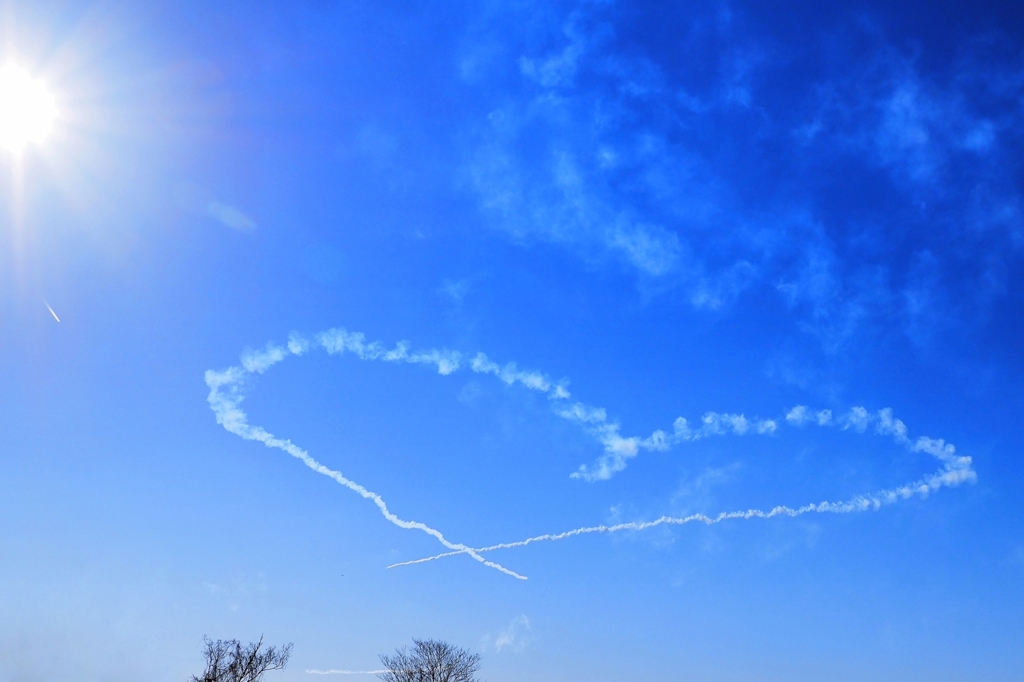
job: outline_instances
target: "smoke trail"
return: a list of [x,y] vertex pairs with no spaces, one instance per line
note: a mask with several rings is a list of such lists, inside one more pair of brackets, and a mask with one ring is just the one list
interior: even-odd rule
[[723,414],[709,411],[701,418],[701,427],[691,428],[688,421],[682,417],[676,418],[671,434],[659,429],[646,438],[620,436],[618,423],[608,421],[605,410],[577,403],[556,411],[559,416],[583,424],[604,445],[605,453],[591,466],[582,465],[570,477],[592,482],[611,478],[614,474],[626,468],[628,460],[637,456],[641,450],[663,451],[678,443],[698,440],[718,435],[771,434],[778,429],[777,421],[769,419],[749,419],[741,414]]
[[[508,385],[517,384],[525,388],[543,393],[556,404],[555,413],[562,418],[579,423],[603,445],[604,453],[592,467],[582,465],[570,477],[590,481],[606,480],[625,468],[628,460],[634,458],[643,450],[666,450],[678,443],[731,433],[741,435],[747,433],[768,434],[776,431],[777,425],[773,420],[749,419],[741,414],[705,413],[699,427],[691,428],[687,420],[681,417],[674,422],[671,435],[659,429],[646,438],[621,436],[619,423],[609,420],[605,409],[578,403],[568,403],[571,397],[566,380],[556,382],[539,372],[519,369],[514,363],[499,365],[482,353],[477,353],[468,364],[473,373],[492,375]],[[354,353],[359,359],[434,365],[442,375],[449,375],[462,367],[462,355],[456,352],[441,350],[411,353],[408,342],[400,342],[390,351],[376,342],[366,342],[364,335],[338,328],[316,334],[315,339],[330,354]],[[284,349],[269,348],[262,353],[251,354],[248,361],[254,367],[271,360]],[[308,349],[309,343],[294,334],[288,348],[302,352]]]
[[[258,441],[269,447],[279,449],[300,460],[313,470],[332,479],[374,503],[387,520],[400,528],[419,530],[435,538],[445,547],[467,554],[481,563],[518,579],[525,580],[524,576],[486,559],[467,546],[448,541],[441,532],[423,523],[401,519],[390,511],[382,497],[313,459],[308,453],[288,440],[277,438],[263,428],[251,426],[247,421],[247,416],[240,406],[244,396],[242,391],[246,377],[253,373],[262,373],[285,358],[289,352],[296,355],[302,354],[309,347],[296,337],[289,341],[288,350],[271,346],[265,351],[245,354],[242,359],[242,367],[232,367],[221,372],[210,370],[205,373],[205,380],[210,389],[208,401],[216,416],[217,421],[227,430],[245,439]],[[440,372],[444,373],[445,362],[443,358],[437,360]]]
[[[849,414],[839,420],[834,420],[830,411],[824,410],[813,413],[804,406],[796,406],[786,416],[786,421],[797,426],[812,423],[822,426],[832,425],[863,432],[871,422],[876,422],[877,434],[892,436],[895,441],[912,452],[932,455],[943,464],[938,471],[915,482],[894,488],[855,497],[848,501],[812,503],[796,508],[777,506],[768,511],[753,509],[742,511],[723,512],[713,516],[698,513],[683,517],[664,516],[652,521],[589,526],[554,534],[545,534],[518,541],[493,545],[475,549],[479,553],[523,547],[538,542],[552,542],[587,534],[645,530],[663,525],[685,525],[694,521],[710,525],[733,519],[770,518],[778,516],[796,517],[809,513],[825,513],[844,514],[874,510],[919,495],[923,497],[943,487],[953,487],[965,482],[977,480],[970,457],[956,455],[954,446],[941,439],[920,437],[915,441],[910,440],[904,423],[893,416],[891,409],[886,408],[871,416],[863,407],[854,407]],[[460,551],[452,551],[429,557],[393,564],[389,568],[418,564],[464,553]]]
[[[873,414],[858,406],[838,418],[829,410],[814,411],[805,406],[795,406],[781,419],[748,418],[741,414],[706,412],[696,427],[680,416],[673,424],[672,431],[656,430],[649,437],[621,436],[619,423],[609,420],[605,409],[571,402],[566,380],[554,381],[539,372],[518,369],[514,362],[501,366],[479,353],[467,363],[473,373],[492,375],[508,385],[516,385],[548,395],[558,416],[579,424],[601,443],[605,451],[592,466],[581,465],[570,477],[591,481],[605,480],[626,467],[628,461],[644,450],[666,450],[674,445],[720,435],[772,435],[784,424],[800,428],[809,424],[863,432],[873,423],[877,434],[886,435],[913,453],[927,453],[943,464],[937,472],[911,484],[856,497],[844,502],[819,502],[798,507],[778,506],[768,511],[754,509],[721,513],[715,516],[696,514],[684,517],[664,516],[652,521],[593,526],[475,549],[446,539],[441,532],[420,522],[403,520],[391,512],[380,495],[317,462],[305,450],[258,427],[250,425],[241,405],[247,380],[291,356],[300,356],[312,349],[311,341],[292,333],[285,348],[269,344],[264,350],[244,352],[240,365],[221,371],[207,371],[208,399],[218,421],[228,431],[248,440],[258,441],[296,457],[313,470],[332,479],[374,503],[389,522],[404,529],[419,530],[435,538],[450,551],[430,557],[394,564],[388,568],[421,563],[461,554],[518,579],[527,578],[483,557],[482,553],[525,546],[536,542],[557,541],[584,534],[644,530],[661,525],[683,525],[693,522],[713,524],[732,519],[771,518],[777,516],[794,517],[813,512],[841,514],[873,510],[908,498],[977,479],[969,457],[956,456],[954,446],[940,439],[921,437],[914,442],[908,437],[906,425],[887,408]],[[444,350],[412,351],[406,341],[389,350],[378,343],[366,341],[364,335],[337,328],[316,334],[313,340],[330,355],[350,353],[361,359],[435,366],[439,374],[449,375],[463,367],[463,356],[457,352]]]
[[336,674],[347,675],[355,675],[368,674],[377,675],[389,672],[388,670],[357,671],[341,670],[324,670],[308,669],[304,671],[308,674],[321,675],[332,675]]

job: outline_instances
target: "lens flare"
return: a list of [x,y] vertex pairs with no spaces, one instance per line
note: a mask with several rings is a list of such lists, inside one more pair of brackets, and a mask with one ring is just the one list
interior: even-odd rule
[[10,63],[0,67],[0,146],[12,152],[20,152],[27,144],[43,142],[51,131],[57,111],[54,98],[41,81],[34,78],[22,68]]

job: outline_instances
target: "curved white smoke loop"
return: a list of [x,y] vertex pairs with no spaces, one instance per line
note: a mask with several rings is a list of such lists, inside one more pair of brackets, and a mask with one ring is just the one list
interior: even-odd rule
[[[292,333],[286,347],[269,344],[265,350],[243,353],[241,364],[222,371],[207,371],[208,400],[218,420],[228,431],[245,439],[258,441],[296,457],[313,470],[332,479],[374,503],[386,519],[398,527],[426,532],[450,551],[433,556],[395,564],[388,568],[422,563],[461,554],[518,579],[527,578],[482,556],[485,552],[522,547],[536,542],[555,541],[586,534],[644,530],[662,525],[683,525],[694,522],[713,524],[732,519],[794,517],[813,512],[844,514],[871,510],[919,495],[923,497],[939,489],[977,480],[970,457],[957,455],[954,446],[941,439],[922,437],[912,440],[907,434],[907,427],[887,408],[874,413],[857,406],[838,418],[830,410],[811,410],[805,406],[794,407],[781,420],[749,418],[741,414],[706,413],[695,427],[684,418],[677,418],[670,433],[659,429],[647,437],[621,436],[619,423],[608,420],[606,410],[571,401],[566,381],[555,382],[539,372],[519,370],[513,362],[500,367],[481,352],[467,362],[473,373],[492,375],[509,385],[516,384],[548,395],[557,415],[580,424],[602,444],[604,451],[594,464],[581,466],[571,477],[588,481],[606,480],[620,471],[642,451],[666,450],[674,445],[718,435],[774,434],[783,423],[797,427],[812,424],[862,432],[873,426],[876,433],[888,436],[911,452],[928,454],[940,461],[940,470],[913,483],[856,497],[848,501],[811,503],[800,507],[777,506],[767,511],[755,509],[680,517],[663,516],[655,520],[583,527],[555,534],[544,534],[517,541],[476,548],[447,540],[441,532],[421,522],[404,520],[390,511],[381,496],[316,461],[305,450],[250,423],[240,406],[247,378],[259,374],[292,355],[302,355],[311,349],[311,341]],[[313,341],[330,354],[351,353],[361,359],[435,366],[440,374],[448,375],[462,368],[464,359],[459,353],[445,350],[412,352],[408,343],[400,341],[392,350],[366,340],[362,334],[334,328],[316,335]]]

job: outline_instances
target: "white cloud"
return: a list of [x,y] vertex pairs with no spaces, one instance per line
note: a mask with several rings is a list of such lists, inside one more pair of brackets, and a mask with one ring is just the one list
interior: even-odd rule
[[[985,54],[984,42],[965,48],[962,58],[948,67],[923,69],[921,56],[896,47],[865,31],[858,54],[831,53],[813,77],[771,46],[714,16],[719,10],[692,8],[679,24],[679,47],[703,64],[698,84],[657,46],[619,27],[630,21],[608,3],[579,1],[543,8],[517,3],[489,11],[464,42],[469,60],[479,68],[484,51],[491,76],[502,74],[500,90],[478,72],[472,83],[490,110],[464,136],[472,142],[464,164],[464,179],[476,191],[486,222],[526,247],[538,241],[557,245],[587,262],[633,273],[645,294],[677,289],[692,308],[723,313],[757,287],[770,287],[789,305],[798,330],[817,338],[826,353],[838,353],[858,335],[894,324],[920,346],[964,317],[980,320],[991,300],[1007,291],[1006,274],[1024,246],[1024,211],[1020,211],[1020,137],[1024,111],[1018,104],[1024,89],[1020,60]],[[934,270],[924,271],[908,251],[936,254]]]
[[206,208],[207,214],[229,228],[235,230],[244,232],[256,229],[256,222],[240,210],[232,206],[216,201],[210,201]]
[[461,280],[455,281],[444,279],[440,288],[440,292],[446,296],[457,305],[461,305],[470,289],[470,283],[466,280]]
[[733,478],[741,466],[737,461],[725,466],[705,468],[701,473],[694,477],[681,480],[670,500],[674,506],[685,503],[686,506],[691,508],[697,505],[704,507],[711,503],[713,488]]
[[533,640],[532,630],[530,622],[526,615],[521,614],[511,620],[509,624],[495,635],[487,634],[480,639],[481,648],[485,650],[493,648],[496,653],[500,653],[504,650],[519,653],[526,649]]
[[494,640],[494,647],[497,652],[507,649],[518,652],[522,651],[528,645],[531,633],[531,627],[529,619],[524,615],[520,615],[511,621],[509,625],[496,636]]

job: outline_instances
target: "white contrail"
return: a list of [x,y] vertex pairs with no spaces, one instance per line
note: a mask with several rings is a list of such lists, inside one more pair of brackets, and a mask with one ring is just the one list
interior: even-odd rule
[[[285,348],[269,344],[265,350],[244,352],[240,364],[220,372],[207,371],[208,399],[219,424],[242,438],[258,441],[296,457],[313,470],[332,479],[374,503],[386,519],[400,528],[419,530],[435,538],[450,551],[430,557],[394,564],[388,568],[426,562],[461,554],[518,579],[527,578],[481,556],[485,552],[526,546],[535,542],[560,540],[584,534],[643,530],[662,525],[682,525],[697,521],[708,525],[731,519],[771,518],[777,516],[798,516],[808,513],[849,513],[871,510],[917,495],[926,495],[939,488],[976,480],[970,457],[956,456],[954,446],[939,439],[921,437],[911,442],[905,424],[887,408],[873,414],[858,406],[838,418],[829,410],[814,411],[804,406],[793,407],[782,419],[748,418],[741,414],[706,412],[695,428],[682,416],[674,421],[671,434],[657,429],[648,438],[621,436],[619,423],[610,421],[604,409],[571,402],[566,380],[555,382],[539,372],[519,370],[513,362],[500,367],[480,352],[467,363],[473,372],[492,375],[509,385],[515,384],[547,394],[559,416],[578,423],[602,443],[605,451],[592,467],[581,466],[571,477],[590,481],[605,480],[626,467],[627,461],[643,450],[665,450],[676,444],[718,435],[773,434],[784,424],[799,427],[810,424],[863,432],[873,423],[877,434],[887,435],[912,452],[932,455],[943,464],[937,472],[913,483],[840,502],[819,502],[796,507],[778,506],[768,511],[755,509],[680,517],[663,516],[652,521],[583,527],[556,534],[544,534],[523,540],[477,548],[448,541],[441,532],[420,522],[403,520],[390,511],[381,496],[323,465],[289,440],[277,438],[262,428],[250,425],[241,407],[247,378],[254,374],[260,374],[288,357],[302,355],[311,349],[311,342],[293,332]],[[464,366],[461,354],[448,350],[411,351],[408,342],[400,342],[391,350],[375,342],[367,342],[362,334],[333,329],[317,334],[313,340],[330,354],[352,353],[361,359],[431,365],[442,375],[449,375]]]
[[[538,542],[557,541],[580,535],[596,533],[612,533],[624,531],[640,531],[662,525],[683,525],[693,522],[700,522],[709,525],[732,519],[771,518],[777,516],[797,517],[809,513],[831,513],[842,514],[874,510],[917,495],[924,496],[943,487],[950,487],[977,480],[970,457],[956,455],[954,446],[940,439],[920,437],[915,441],[910,441],[904,422],[892,416],[892,410],[885,408],[873,416],[861,407],[852,408],[850,414],[839,420],[834,420],[829,410],[811,412],[804,406],[797,406],[786,415],[786,421],[799,426],[812,422],[821,426],[832,425],[864,431],[870,423],[876,422],[876,433],[892,436],[895,441],[912,452],[932,455],[942,463],[942,467],[936,472],[913,483],[860,496],[844,502],[824,502],[808,504],[797,508],[777,506],[768,511],[753,509],[742,511],[723,512],[713,516],[698,513],[683,517],[664,516],[652,521],[589,526],[554,534],[545,534],[518,541],[493,545],[474,549],[478,553],[522,547]],[[418,564],[464,553],[460,551],[452,551],[428,557],[394,564],[387,568]]]
[[48,303],[49,302],[44,301],[44,304],[47,308],[51,314],[58,323],[61,322],[59,318],[52,308]]
[[[432,536],[447,548],[465,553],[485,565],[522,580],[527,578],[485,558],[467,546],[448,541],[441,532],[423,523],[401,519],[389,510],[382,497],[313,459],[308,453],[288,440],[277,438],[262,428],[248,425],[246,413],[239,406],[243,398],[242,387],[247,375],[253,373],[261,373],[286,357],[289,351],[279,348],[269,347],[266,351],[248,354],[242,358],[243,367],[232,367],[221,372],[207,371],[205,375],[206,382],[210,389],[208,401],[216,416],[218,422],[231,432],[245,439],[259,441],[268,447],[280,449],[298,459],[315,471],[332,479],[374,503],[386,519],[398,527],[419,530]],[[289,350],[294,354],[304,353],[307,347],[294,340],[289,343]]]
[[[605,409],[570,401],[566,380],[555,382],[540,372],[519,369],[513,362],[501,366],[479,352],[468,364],[474,373],[492,375],[508,385],[516,384],[546,394],[556,405],[555,411],[558,416],[579,423],[603,445],[605,452],[592,467],[581,466],[571,477],[591,481],[606,480],[626,467],[628,460],[637,456],[641,450],[667,450],[674,444],[730,433],[741,435],[747,433],[768,434],[776,431],[777,425],[773,420],[749,419],[741,414],[705,413],[699,427],[691,428],[687,420],[681,417],[674,422],[672,434],[657,430],[648,437],[622,437],[619,423],[609,420]],[[457,352],[442,350],[410,352],[408,342],[400,342],[391,351],[376,342],[366,342],[363,334],[332,328],[315,336],[316,341],[331,354],[341,354],[348,351],[363,359],[436,365],[440,374],[449,375],[462,367],[462,356]],[[247,367],[257,368],[268,361],[272,364],[284,349],[269,347],[266,351],[250,354]],[[310,346],[308,341],[293,334],[288,346],[303,353]]]
[[321,675],[354,675],[371,674],[376,675],[391,672],[387,670],[357,671],[343,670],[322,670],[308,669],[304,672],[308,674]]

